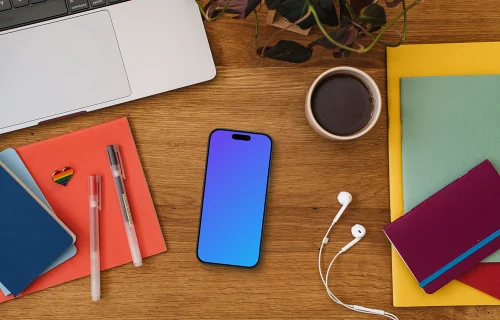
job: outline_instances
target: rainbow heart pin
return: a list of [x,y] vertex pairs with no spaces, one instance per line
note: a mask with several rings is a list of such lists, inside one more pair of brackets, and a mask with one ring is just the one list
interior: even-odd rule
[[53,172],[52,176],[52,180],[56,183],[63,186],[67,186],[67,185],[71,179],[74,174],[74,170],[70,167],[65,167],[61,170],[57,170]]

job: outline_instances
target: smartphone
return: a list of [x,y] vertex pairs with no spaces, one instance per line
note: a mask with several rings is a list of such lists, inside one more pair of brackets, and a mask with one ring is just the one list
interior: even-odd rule
[[210,134],[207,155],[197,250],[198,260],[207,263],[246,267],[254,267],[258,263],[260,256],[267,194],[269,181],[272,146],[272,139],[266,134],[217,129]]

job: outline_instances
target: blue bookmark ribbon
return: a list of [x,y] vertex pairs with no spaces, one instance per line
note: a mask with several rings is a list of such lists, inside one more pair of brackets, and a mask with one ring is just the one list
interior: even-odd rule
[[495,239],[500,236],[500,229],[495,232],[483,240],[478,243],[468,250],[450,262],[428,277],[419,283],[420,287],[424,287],[430,283],[461,262]]

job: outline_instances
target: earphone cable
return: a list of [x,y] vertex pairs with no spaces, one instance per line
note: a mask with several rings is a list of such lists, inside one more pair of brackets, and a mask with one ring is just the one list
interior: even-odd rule
[[382,314],[375,313],[367,310],[360,310],[356,308],[357,306],[345,304],[333,294],[329,288],[328,283],[329,274],[334,262],[337,258],[337,257],[343,253],[342,251],[339,251],[331,261],[327,270],[325,277],[323,275],[321,264],[321,260],[322,252],[324,247],[328,242],[328,237],[336,221],[333,221],[324,237],[320,248],[318,258],[318,268],[321,279],[329,296],[334,302],[347,308],[354,311],[367,314],[381,315],[390,319],[397,320],[399,319],[395,315],[381,310]]

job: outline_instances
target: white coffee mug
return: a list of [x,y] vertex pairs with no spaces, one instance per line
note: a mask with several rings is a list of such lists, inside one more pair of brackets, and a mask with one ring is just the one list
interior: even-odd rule
[[[381,96],[379,88],[371,77],[364,72],[358,69],[350,67],[337,67],[326,71],[317,78],[310,87],[307,97],[305,110],[306,112],[306,117],[310,125],[319,135],[332,140],[352,140],[362,136],[371,130],[378,120],[381,112]],[[352,76],[364,84],[371,94],[373,103],[373,111],[370,119],[366,125],[359,131],[351,135],[345,136],[341,136],[333,134],[327,131],[319,125],[314,116],[311,102],[313,93],[318,85],[322,80],[335,74],[339,74]]]

